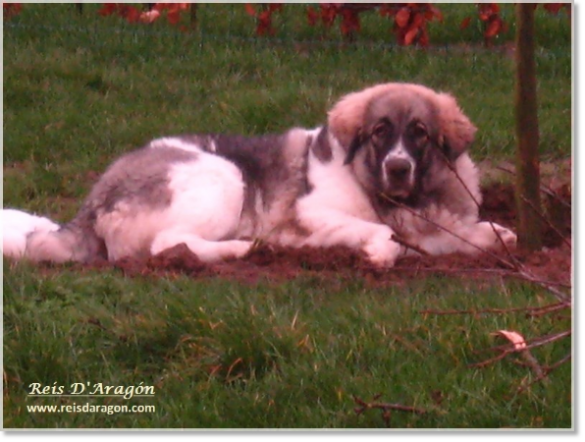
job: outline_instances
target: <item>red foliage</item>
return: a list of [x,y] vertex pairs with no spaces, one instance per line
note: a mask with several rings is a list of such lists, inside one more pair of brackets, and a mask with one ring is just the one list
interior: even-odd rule
[[98,12],[101,16],[106,16],[115,14],[123,18],[130,23],[135,23],[140,20],[141,12],[136,7],[125,4],[119,3],[105,3],[102,7]]
[[[542,5],[547,12],[557,15],[560,10],[564,8],[570,18],[572,12],[571,3],[543,3]],[[535,9],[538,5],[539,4],[535,4]]]
[[263,35],[274,35],[275,33],[274,29],[272,26],[272,13],[282,10],[283,4],[279,3],[271,3],[269,4],[261,4],[262,11],[259,13],[257,12],[252,4],[245,4],[245,7],[247,14],[253,17],[256,17],[257,21],[256,35],[262,36]]
[[398,44],[407,46],[413,44],[417,44],[423,47],[429,45],[429,38],[428,34],[427,23],[436,19],[442,22],[443,16],[440,10],[432,4],[426,3],[394,3],[390,4],[385,4],[380,8],[379,13],[383,16],[390,18],[394,18],[393,30],[396,36]]
[[22,4],[20,3],[3,3],[3,14],[4,20],[10,19],[11,17],[16,15],[20,13],[22,8]]
[[[427,46],[429,42],[427,23],[436,19],[441,22],[444,16],[437,7],[430,3],[319,3],[319,11],[311,6],[307,6],[307,20],[310,26],[314,26],[320,21],[325,28],[332,27],[336,19],[340,16],[340,29],[343,36],[351,38],[361,30],[360,13],[377,9],[382,16],[394,19],[393,28],[398,44]],[[167,20],[171,25],[179,25],[181,21],[181,14],[190,7],[191,3],[155,3],[149,11],[143,11],[131,5],[122,3],[104,3],[98,12],[102,16],[116,15],[131,23],[151,23],[157,20],[166,12]],[[500,16],[500,6],[496,3],[477,3],[479,20],[484,23],[484,39],[486,46],[490,46],[496,37],[507,30],[507,25]],[[275,31],[272,25],[272,14],[283,9],[283,3],[255,4],[261,7],[259,13],[253,4],[246,3],[245,8],[248,15],[256,18],[256,34],[260,36],[265,35],[274,35]],[[542,3],[543,8],[554,15],[564,8],[570,18],[572,10],[572,3]],[[22,3],[3,3],[4,20],[21,13]],[[471,17],[467,17],[460,23],[460,29],[466,29],[470,25]],[[186,26],[178,26],[182,30],[187,30]]]
[[[506,24],[500,16],[500,6],[496,3],[477,3],[479,20],[484,23],[484,41],[486,46],[491,46],[493,39],[503,32],[506,32],[507,28]],[[460,28],[464,29],[468,27],[472,17],[466,17],[461,23]]]
[[468,28],[466,27],[469,27],[471,21],[471,17],[467,17],[461,22],[460,27],[461,30]]
[[308,7],[307,14],[309,25],[314,26],[320,17],[322,25],[326,28],[330,28],[334,23],[337,17],[341,17],[340,24],[340,29],[343,36],[351,38],[357,32],[361,30],[359,14],[366,11],[376,8],[379,4],[352,4],[320,3],[320,15],[312,7]]
[[307,19],[310,26],[315,26],[319,18],[319,16],[315,9],[313,7],[309,6],[308,8],[307,6]]
[[162,13],[165,9],[167,12],[167,18],[168,22],[172,25],[177,25],[180,21],[182,12],[190,8],[190,3],[156,3],[153,9]]
[[130,23],[142,22],[143,23],[151,23],[155,21],[166,11],[167,19],[170,24],[175,25],[180,22],[181,12],[189,8],[189,3],[156,3],[150,11],[141,11],[135,7],[126,4],[116,3],[105,3],[98,12],[101,16],[117,15],[123,18]]

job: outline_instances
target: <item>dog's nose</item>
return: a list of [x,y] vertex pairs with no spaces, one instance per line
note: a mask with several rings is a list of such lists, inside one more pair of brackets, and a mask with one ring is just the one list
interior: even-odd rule
[[411,171],[412,167],[409,161],[400,158],[396,158],[387,161],[385,165],[385,169],[389,177],[395,180],[401,181],[407,179]]

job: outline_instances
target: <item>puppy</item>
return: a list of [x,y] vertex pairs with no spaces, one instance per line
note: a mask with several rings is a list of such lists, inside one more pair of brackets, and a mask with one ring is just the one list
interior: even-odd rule
[[478,172],[466,152],[477,130],[450,96],[415,84],[387,83],[344,96],[329,112],[327,124],[312,130],[294,128],[284,133],[254,137],[204,134],[175,136],[156,139],[139,149],[122,156],[109,167],[95,185],[75,218],[58,229],[27,232],[25,249],[19,254],[33,261],[81,261],[148,256],[183,243],[202,260],[208,262],[245,256],[256,238],[277,245],[325,247],[341,245],[365,254],[376,266],[391,267],[399,256],[414,252],[392,239],[394,234],[430,254],[460,252],[471,253],[515,244],[516,236],[506,228],[477,220],[480,198]]

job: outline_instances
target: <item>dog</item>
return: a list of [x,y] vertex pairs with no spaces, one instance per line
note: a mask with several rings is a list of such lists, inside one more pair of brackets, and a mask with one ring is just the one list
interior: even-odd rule
[[36,227],[26,234],[24,249],[12,254],[32,261],[89,262],[99,259],[117,260],[126,257],[138,258],[156,254],[183,243],[204,262],[245,257],[256,240],[287,247],[320,247],[343,246],[364,254],[377,267],[392,267],[401,256],[423,253],[438,255],[458,252],[470,254],[516,245],[516,234],[501,225],[478,221],[478,210],[481,199],[478,171],[467,152],[477,130],[451,95],[410,83],[385,83],[343,96],[329,111],[326,124],[314,129],[293,128],[284,133],[252,137],[206,134],[173,136],[156,139],[139,149],[123,155],[108,168],[95,185],[74,219],[58,229]]

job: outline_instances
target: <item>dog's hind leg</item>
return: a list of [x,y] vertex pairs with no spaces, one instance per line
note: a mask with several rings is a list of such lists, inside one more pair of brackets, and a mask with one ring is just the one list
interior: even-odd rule
[[241,258],[249,251],[252,245],[251,241],[238,240],[212,241],[206,240],[192,233],[186,233],[170,229],[158,233],[155,238],[151,246],[151,253],[154,255],[180,244],[183,243],[201,260],[205,262],[212,262],[232,258]]

